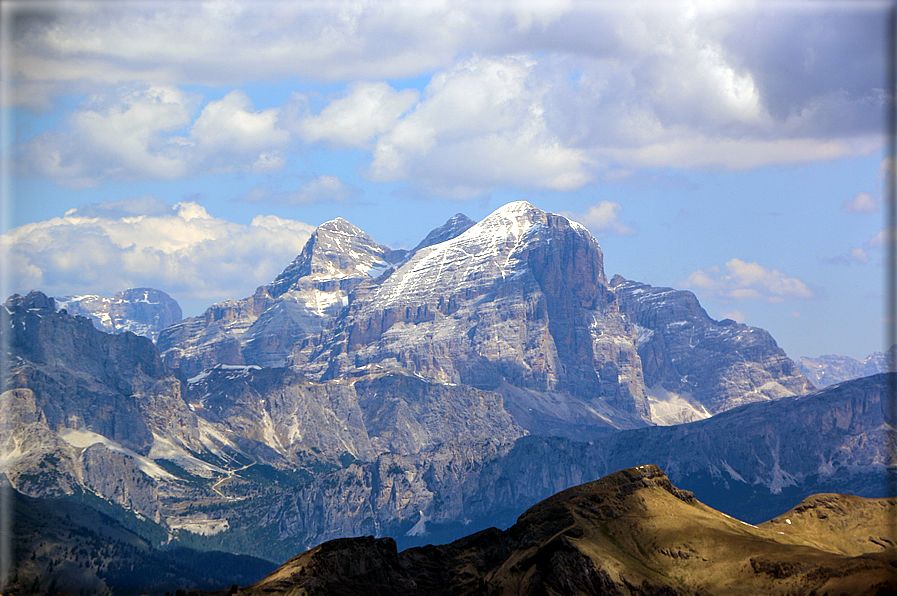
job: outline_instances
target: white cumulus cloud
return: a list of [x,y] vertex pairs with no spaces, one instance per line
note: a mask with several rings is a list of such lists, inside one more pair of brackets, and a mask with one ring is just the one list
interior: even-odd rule
[[[293,127],[304,140],[311,143],[324,142],[339,147],[370,148],[371,143],[376,136],[393,128],[399,119],[419,99],[419,93],[413,89],[397,91],[383,81],[372,83],[358,83],[351,85],[346,96],[332,101],[317,115],[304,115]],[[302,102],[304,97],[294,97],[294,101]]]
[[200,110],[201,98],[174,87],[121,88],[93,96],[83,103],[67,118],[67,129],[44,132],[26,142],[19,153],[19,168],[22,173],[46,176],[65,186],[76,187],[95,186],[108,180],[177,179],[193,175],[227,171],[263,172],[281,169],[285,162],[284,151],[290,140],[290,133],[277,126],[279,107],[256,112],[247,96],[239,89],[228,93],[223,99],[209,102]]
[[637,233],[633,227],[619,220],[619,215],[623,207],[617,202],[604,200],[596,205],[591,205],[584,213],[578,214],[566,212],[563,215],[584,225],[598,235],[604,234],[631,235]]
[[774,303],[793,298],[807,299],[816,296],[806,283],[796,277],[791,277],[779,270],[767,268],[757,263],[748,262],[735,258],[726,262],[724,269],[717,266],[696,270],[678,284],[700,291],[713,297],[731,300],[761,300]]
[[560,190],[574,190],[589,181],[584,152],[564,145],[546,124],[544,99],[548,89],[534,74],[535,62],[517,57],[489,58],[473,57],[433,76],[420,103],[393,128],[377,139],[369,172],[374,181],[414,180],[453,196],[466,196],[483,193],[498,185],[530,186]]
[[[460,198],[480,196],[501,185],[558,190],[576,189],[608,172],[650,168],[721,168],[743,170],[770,165],[806,163],[872,154],[881,148],[884,37],[880,25],[885,4],[814,3],[811,11],[790,3],[695,3],[688,0],[659,3],[532,2],[350,2],[84,2],[39,4],[12,28],[11,93],[12,103],[52,110],[58,98],[99,97],[80,106],[58,127],[27,140],[21,153],[28,171],[70,186],[96,185],[108,179],[178,178],[199,173],[230,171],[269,172],[282,168],[296,141],[370,152],[368,173],[373,181],[413,183],[425,191]],[[296,80],[303,88],[282,106],[256,111],[241,88],[281,85]],[[214,87],[227,95],[204,106],[186,85]],[[309,109],[323,81],[336,97],[317,112]],[[138,89],[118,97],[108,89]],[[422,96],[414,87],[429,80]]]
[[857,213],[872,213],[877,212],[879,207],[877,198],[866,192],[858,192],[853,198],[843,203],[841,208],[850,212]]
[[192,202],[182,202],[172,207],[159,199],[144,197],[133,201],[126,200],[88,205],[70,211],[61,217],[14,228],[2,237],[13,291],[20,293],[35,289],[54,295],[92,293],[110,296],[123,289],[142,286],[158,288],[176,297],[211,302],[250,294],[257,286],[271,281],[301,250],[315,226],[274,216],[256,216],[248,226],[210,216],[202,206]]

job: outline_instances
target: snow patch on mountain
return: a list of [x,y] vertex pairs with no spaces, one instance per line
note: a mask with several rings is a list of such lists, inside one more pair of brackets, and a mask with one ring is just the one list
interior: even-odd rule
[[655,424],[662,426],[670,426],[710,418],[711,414],[700,404],[695,405],[693,396],[687,392],[675,393],[658,385],[646,388],[651,420]]
[[175,477],[155,463],[152,458],[143,456],[102,435],[87,430],[66,428],[59,432],[59,437],[74,447],[83,449],[99,443],[103,445],[112,452],[123,454],[135,460],[140,470],[147,475],[157,479],[173,480]]

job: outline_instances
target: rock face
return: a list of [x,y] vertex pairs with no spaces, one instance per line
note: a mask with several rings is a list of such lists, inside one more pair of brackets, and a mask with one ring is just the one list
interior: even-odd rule
[[615,276],[611,283],[621,311],[637,331],[639,352],[653,421],[659,424],[674,424],[704,418],[746,403],[803,394],[814,388],[766,331],[730,320],[716,321],[709,317],[691,292],[654,287]]
[[[886,495],[887,439],[884,412],[888,397],[888,375],[877,375],[848,382],[801,396],[748,404],[693,423],[675,426],[638,429],[615,434],[589,446],[565,441],[528,437],[518,441],[509,456],[522,462],[538,456],[556,466],[559,459],[583,462],[582,466],[599,474],[647,460],[658,462],[676,483],[696,492],[706,503],[753,523],[758,523],[812,492],[847,492],[868,496]],[[536,472],[530,469],[517,472],[523,476]],[[516,449],[525,450],[518,455],[512,455]]]
[[604,275],[602,250],[584,227],[521,201],[507,205],[456,237],[418,250],[410,259],[377,284],[356,292],[347,310],[317,341],[294,349],[292,363],[308,375],[320,379],[339,378],[355,368],[376,365],[406,369],[430,379],[499,391],[517,421],[531,432],[558,432],[572,436],[588,436],[581,428],[635,427],[646,424],[648,413],[633,335],[621,318]]
[[346,381],[319,383],[311,381],[290,369],[263,369],[256,367],[222,366],[190,379],[187,396],[191,406],[203,419],[214,423],[226,432],[261,443],[280,457],[265,456],[266,460],[301,468],[310,461],[317,467],[326,459],[336,464],[341,456],[350,460],[371,461],[384,452],[402,455],[418,454],[450,441],[495,441],[503,444],[512,442],[525,434],[505,409],[500,395],[464,386],[429,383],[403,373],[371,373]]
[[888,364],[889,358],[893,360],[897,351],[897,346],[893,346],[887,353],[876,352],[866,358],[859,360],[845,356],[831,355],[824,355],[817,358],[800,357],[797,361],[797,366],[809,380],[819,387],[824,387],[850,380],[881,373],[888,372]]
[[528,432],[587,440],[610,430],[699,419],[742,403],[797,394],[812,388],[764,330],[710,320],[691,293],[656,288],[622,280],[607,284],[600,246],[583,226],[520,201],[506,205],[476,224],[460,213],[432,232],[412,251],[393,251],[377,244],[361,230],[341,218],[325,223],[314,233],[300,255],[271,283],[258,289],[252,297],[212,305],[203,316],[188,319],[163,331],[158,342],[165,363],[190,376],[219,364],[293,368],[315,381],[336,380],[373,366],[415,374],[433,382],[461,384],[502,394],[506,408]]
[[180,396],[180,383],[162,363],[151,341],[129,332],[111,335],[95,331],[91,320],[55,312],[54,300],[35,291],[26,296],[13,296],[5,304],[8,315],[10,350],[15,357],[13,370],[16,395],[34,404],[49,428],[86,429],[118,442],[137,452],[146,453],[153,441],[153,434],[169,424],[161,420],[168,417],[173,424],[184,424],[183,418],[192,416]]
[[253,296],[240,300],[229,300],[210,306],[202,316],[190,318],[165,330],[159,337],[158,345],[166,364],[179,369],[189,376],[218,364],[273,366],[283,366],[295,343],[320,332],[348,303],[352,291],[388,270],[392,263],[404,256],[404,251],[393,251],[377,244],[366,234],[341,217],[323,224],[314,232],[299,256],[270,284],[258,288]]
[[409,254],[413,254],[421,249],[453,239],[477,223],[463,214],[459,213],[449,219],[446,223],[430,232]]
[[91,318],[100,329],[109,333],[119,333],[127,331],[156,340],[161,330],[182,320],[182,311],[177,302],[166,293],[152,288],[134,288],[119,292],[111,299],[93,295],[57,297],[55,301],[57,309],[64,309],[70,314]]
[[158,516],[164,491],[156,481],[168,475],[148,457],[159,438],[176,442],[185,448],[202,449],[196,419],[181,396],[181,383],[163,364],[151,340],[128,332],[110,336],[95,329],[91,320],[56,312],[53,299],[34,291],[27,296],[13,296],[5,303],[3,333],[10,349],[9,376],[3,380],[3,400],[6,423],[0,436],[4,457],[1,470],[18,490],[33,496],[59,496],[83,489],[99,494],[120,505],[139,511],[151,519]]
[[[426,521],[427,541],[459,535],[459,520],[467,520],[475,528],[500,522],[510,523],[525,504],[618,469],[652,460],[660,462],[679,486],[687,487],[716,508],[755,524],[766,520],[813,492],[849,492],[866,496],[886,495],[886,438],[882,402],[887,393],[887,378],[882,375],[839,385],[804,396],[748,404],[708,419],[684,425],[652,427],[623,431],[586,443],[558,437],[525,436],[510,446],[447,443],[421,455],[398,457],[384,453],[376,461],[335,471],[328,478],[303,489],[300,503],[312,503],[325,512],[346,501],[357,504],[340,521],[353,532],[332,535],[325,525],[307,527],[307,533],[323,540],[341,535],[357,535],[365,532],[364,519],[378,515],[380,534],[395,536],[406,546],[416,542],[404,536],[421,510]],[[311,520],[314,511],[308,510],[289,517]]]
[[370,534],[396,537],[403,545],[456,537],[473,529],[512,521],[527,504],[611,471],[650,460],[661,462],[678,484],[706,495],[731,514],[750,508],[752,522],[765,519],[755,504],[799,500],[811,491],[848,491],[880,495],[885,439],[881,404],[887,377],[861,379],[804,396],[748,404],[688,425],[633,429],[579,443],[571,438],[528,436],[512,416],[501,394],[461,384],[427,380],[399,368],[354,367],[339,379],[314,381],[295,369],[223,364],[182,381],[164,366],[152,342],[127,332],[112,336],[95,329],[89,320],[55,311],[53,300],[36,292],[6,302],[2,332],[8,334],[11,367],[2,389],[8,424],[0,428],[3,457],[0,470],[17,490],[35,498],[90,495],[121,521],[139,516],[166,540],[282,560],[299,550],[339,536]]
[[[397,532],[420,504],[432,513],[434,495],[412,461],[422,465],[439,449],[451,454],[452,464],[471,468],[525,434],[508,413],[499,394],[461,385],[431,383],[405,373],[373,370],[342,380],[314,383],[290,369],[263,369],[256,366],[220,365],[183,383],[164,365],[151,341],[128,332],[113,336],[96,330],[89,319],[55,311],[53,299],[37,293],[12,297],[5,305],[2,330],[11,350],[9,376],[4,380],[2,397],[7,424],[0,428],[1,469],[15,489],[35,498],[90,494],[135,513],[157,524],[163,537],[218,536],[215,540],[230,540],[229,530],[262,533],[273,519],[278,530],[260,546],[240,537],[230,548],[274,556],[288,545],[346,533],[360,527]],[[329,505],[330,498],[355,500],[359,509]],[[344,486],[334,472],[347,472],[351,483]]]
[[[690,492],[677,489],[656,465],[644,465],[613,473],[596,481],[568,489],[528,509],[511,528],[503,532],[493,528],[444,545],[409,549],[399,553],[392,538],[354,538],[331,541],[292,558],[269,576],[236,594],[388,594],[392,595],[489,594],[777,594],[814,593],[879,594],[897,589],[897,583],[889,563],[895,548],[884,538],[897,507],[895,500],[864,500],[836,495],[822,495],[781,517],[797,523],[774,520],[760,527],[750,526],[701,504]],[[831,540],[819,540],[818,525],[804,513],[824,501]]]

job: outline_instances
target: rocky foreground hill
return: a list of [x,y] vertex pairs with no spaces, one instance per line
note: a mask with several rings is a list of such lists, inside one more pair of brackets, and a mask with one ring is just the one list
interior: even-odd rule
[[529,508],[504,532],[493,527],[445,545],[413,548],[400,552],[391,538],[349,538],[330,541],[294,557],[264,579],[248,587],[220,593],[243,595],[304,595],[361,594],[391,596],[490,594],[501,595],[571,594],[594,595],[622,594],[661,595],[723,594],[732,595],[807,595],[814,594],[881,595],[897,592],[897,551],[889,528],[897,509],[897,499],[866,499],[836,494],[813,495],[786,513],[755,527],[701,504],[691,492],[677,489],[656,465],[644,465],[613,473],[593,482],[570,488]]

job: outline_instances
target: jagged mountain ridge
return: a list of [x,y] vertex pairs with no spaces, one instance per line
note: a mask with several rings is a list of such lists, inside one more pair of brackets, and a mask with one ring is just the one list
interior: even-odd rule
[[[11,350],[9,376],[4,380],[2,397],[8,424],[2,428],[0,470],[15,488],[30,496],[60,497],[91,493],[162,527],[163,535],[217,535],[230,529],[251,527],[291,500],[290,495],[336,470],[382,459],[385,479],[377,481],[395,500],[380,513],[369,509],[369,520],[395,528],[412,513],[398,491],[413,493],[421,482],[399,465],[395,483],[386,481],[397,458],[418,456],[448,442],[480,444],[494,440],[506,446],[525,433],[504,409],[500,395],[460,385],[436,384],[400,372],[374,371],[345,380],[317,384],[288,369],[263,369],[252,366],[220,366],[183,382],[165,367],[151,341],[128,332],[113,336],[96,330],[89,319],[55,311],[53,300],[34,291],[26,297],[14,296],[5,303],[3,333]],[[285,540],[310,540],[309,534],[341,532],[364,520],[345,520],[337,507],[331,516],[281,520],[285,534],[276,536],[274,549],[281,548]]]
[[[677,489],[656,465],[641,465],[566,490],[530,507],[506,532],[492,528],[442,546],[429,546],[397,552],[396,543],[388,538],[350,538],[328,542],[290,559],[272,574],[235,594],[347,594],[354,593],[399,595],[524,594],[818,594],[882,594],[897,588],[897,580],[889,563],[896,550],[887,535],[897,504],[894,500],[867,500],[841,495],[818,495],[762,526],[752,526],[703,505],[692,493]],[[828,521],[822,541],[814,516]]]
[[158,344],[167,365],[180,369],[184,374],[193,375],[219,364],[239,365],[282,366],[294,343],[321,331],[327,324],[348,302],[349,294],[362,283],[386,271],[392,262],[403,257],[405,251],[395,251],[377,244],[365,233],[341,217],[321,224],[311,236],[300,255],[271,283],[258,288],[252,296],[239,300],[228,300],[210,306],[202,316],[190,318],[163,331],[159,337]]
[[825,355],[815,358],[801,357],[796,362],[798,367],[810,381],[819,387],[829,386],[849,380],[886,372],[889,370],[889,360],[897,362],[897,346],[893,346],[887,353],[876,352],[860,360],[845,356],[835,355]]
[[13,364],[3,395],[10,417],[4,431],[2,471],[17,489],[32,496],[61,496],[92,493],[117,506],[122,516],[139,516],[182,544],[281,557],[333,537],[363,534],[390,535],[409,543],[413,526],[454,539],[469,522],[473,528],[516,516],[525,504],[636,461],[661,460],[680,485],[708,490],[731,508],[748,501],[851,488],[873,496],[883,491],[873,481],[883,469],[884,430],[881,403],[886,377],[864,379],[802,397],[749,404],[690,425],[636,429],[584,443],[561,438],[527,437],[505,409],[500,395],[460,385],[430,382],[401,371],[371,368],[344,379],[320,382],[300,378],[295,370],[224,365],[182,382],[160,363],[151,341],[128,333],[113,336],[98,331],[88,320],[56,312],[49,298],[36,293],[6,302],[4,333],[12,332]]
[[[291,366],[315,380],[337,379],[369,365],[401,369],[434,380],[499,391],[516,422],[531,432],[587,438],[608,429],[672,423],[706,416],[743,402],[778,398],[812,389],[768,334],[752,327],[729,334],[705,314],[692,294],[678,291],[678,303],[687,294],[701,315],[690,318],[711,348],[700,355],[676,347],[675,329],[658,330],[651,350],[643,351],[644,303],[633,299],[633,282],[609,285],[604,273],[602,251],[587,229],[576,223],[521,201],[505,205],[476,225],[460,213],[432,232],[412,251],[390,251],[341,218],[321,225],[301,253],[273,283],[260,287],[252,297],[215,304],[201,317],[191,318],[162,332],[158,343],[165,362],[190,376],[217,364],[272,366]],[[734,359],[724,352],[737,350],[749,332],[758,338]],[[674,382],[674,372],[687,376],[702,367],[698,381]],[[652,375],[647,383],[643,371],[646,362]],[[671,366],[670,357],[687,361]],[[711,394],[724,387],[723,396]]]
[[661,424],[672,424],[705,418],[744,403],[802,394],[815,389],[766,330],[737,323],[730,319],[716,321],[709,317],[692,292],[655,287],[625,279],[618,275],[610,281],[621,311],[638,333],[638,351],[641,362],[653,420]]
[[183,316],[179,303],[164,292],[151,288],[131,288],[117,293],[111,299],[95,295],[55,297],[55,301],[57,309],[66,309],[70,314],[90,317],[100,329],[109,333],[117,333],[128,331],[147,337],[155,341],[162,330],[182,320]]
[[629,427],[645,425],[647,411],[633,338],[619,316],[604,275],[602,249],[583,226],[520,201],[505,206],[452,239],[419,250],[384,280],[360,293],[331,329],[326,329],[317,345],[294,352],[292,363],[314,378],[337,378],[358,367],[375,364],[401,367],[435,380],[500,391],[520,424],[532,432],[544,432],[548,417],[568,423]]

